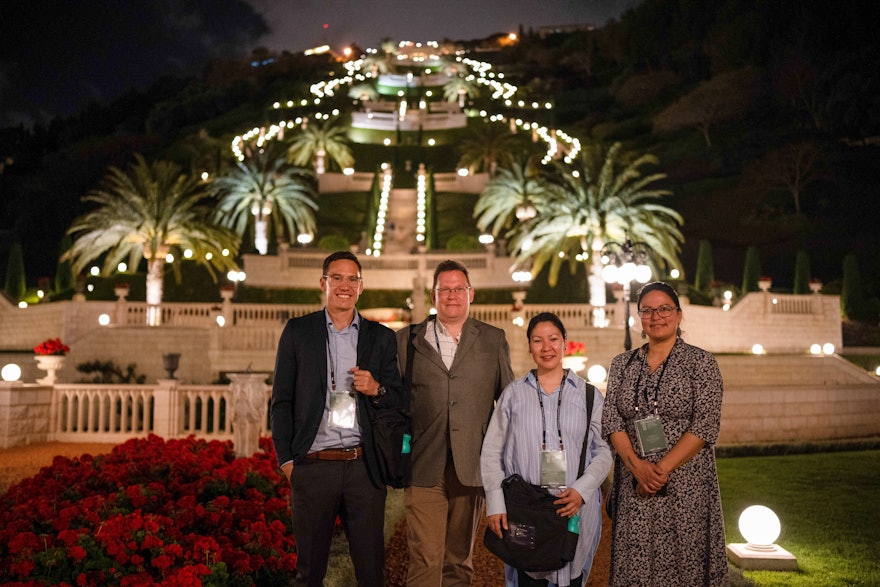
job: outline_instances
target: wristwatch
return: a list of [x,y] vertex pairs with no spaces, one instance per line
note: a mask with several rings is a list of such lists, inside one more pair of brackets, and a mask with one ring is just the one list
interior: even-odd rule
[[375,404],[378,404],[381,400],[387,393],[386,388],[382,385],[380,385],[377,390],[377,394],[370,400]]

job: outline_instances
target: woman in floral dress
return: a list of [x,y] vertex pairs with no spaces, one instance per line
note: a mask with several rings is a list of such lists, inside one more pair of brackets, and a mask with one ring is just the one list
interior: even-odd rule
[[614,519],[610,586],[726,586],[729,582],[721,500],[717,477],[714,449],[720,426],[723,383],[716,361],[711,354],[680,340],[681,310],[677,294],[668,284],[656,282],[645,285],[638,294],[638,312],[648,344],[615,357],[611,365],[603,415],[603,433],[616,450],[615,481],[610,500],[617,504]]

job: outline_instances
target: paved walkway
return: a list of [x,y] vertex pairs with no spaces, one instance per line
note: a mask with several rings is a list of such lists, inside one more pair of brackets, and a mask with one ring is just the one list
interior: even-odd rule
[[0,449],[0,493],[4,493],[10,486],[22,480],[36,475],[42,467],[50,466],[57,455],[72,458],[81,456],[85,454],[97,455],[111,452],[115,444],[79,443],[73,444],[69,443],[49,442],[12,447],[7,449]]

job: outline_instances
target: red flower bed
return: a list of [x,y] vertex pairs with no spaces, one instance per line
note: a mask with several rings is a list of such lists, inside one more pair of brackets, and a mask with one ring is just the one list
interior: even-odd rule
[[585,352],[585,343],[572,341],[567,341],[564,352],[564,356],[584,356]]
[[296,562],[295,546],[290,529],[289,486],[278,471],[270,439],[261,439],[261,452],[249,458],[236,458],[230,443],[189,439],[167,441],[154,436],[127,441],[108,455],[71,459],[59,457],[39,474],[10,488],[0,499],[0,583],[6,586],[102,586],[106,585],[187,587],[231,585],[287,585],[293,580]]

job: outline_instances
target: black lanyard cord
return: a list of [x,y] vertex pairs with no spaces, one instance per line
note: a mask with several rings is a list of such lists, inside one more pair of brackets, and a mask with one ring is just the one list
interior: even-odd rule
[[[568,374],[568,369],[564,369],[560,384],[557,408],[556,416],[557,422],[557,430],[559,441],[560,450],[564,450],[564,446],[561,428],[561,406],[562,394]],[[536,380],[538,397],[542,416],[542,450],[546,450],[546,427],[545,414],[543,402],[543,393],[537,373],[537,369],[533,369],[532,372]]]
[[[653,397],[648,396],[648,387],[646,382],[645,395],[646,404],[652,406],[655,417],[657,414],[659,390],[661,382],[667,366],[669,358],[674,350],[674,346],[662,363],[661,370],[653,391]],[[639,375],[634,388],[634,405],[637,419],[640,409],[640,392],[642,377],[645,370],[649,368],[647,362],[647,357],[648,351],[646,347],[643,361],[639,366]]]

